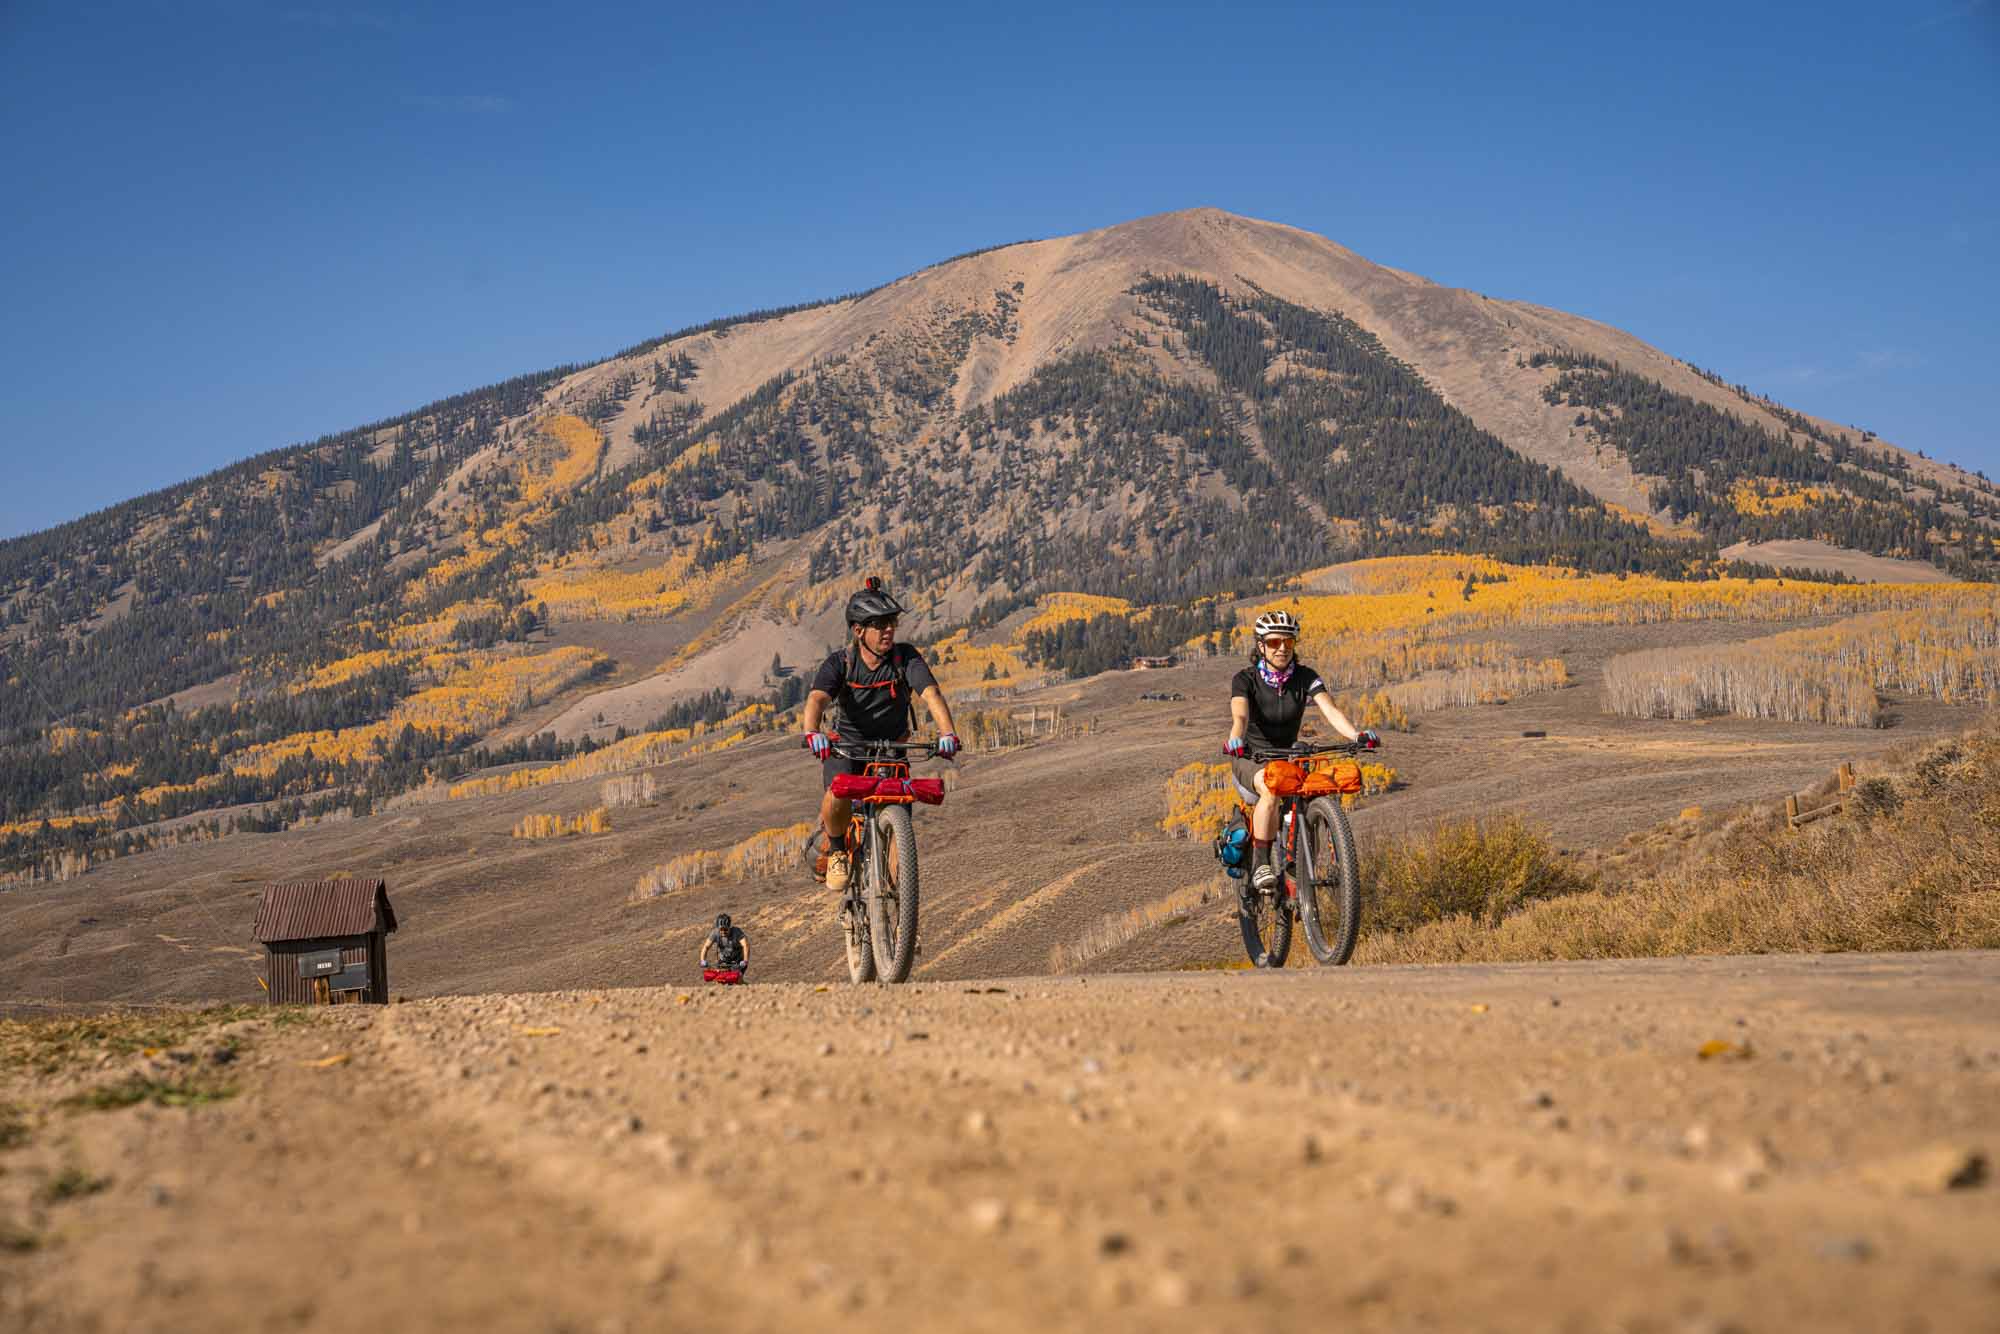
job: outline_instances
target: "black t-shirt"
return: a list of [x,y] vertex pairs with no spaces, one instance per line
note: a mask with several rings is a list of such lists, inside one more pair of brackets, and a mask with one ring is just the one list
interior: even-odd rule
[[1308,703],[1326,690],[1316,671],[1303,664],[1295,664],[1282,689],[1275,689],[1264,683],[1255,664],[1238,672],[1232,681],[1231,696],[1249,700],[1249,717],[1245,740],[1248,750],[1289,747],[1295,744]]
[[884,741],[901,740],[910,730],[911,705],[914,697],[937,683],[921,654],[912,646],[898,642],[877,668],[869,669],[857,648],[831,654],[817,670],[810,689],[830,694],[838,714],[833,730],[871,740]]
[[710,933],[709,942],[716,947],[716,967],[727,968],[740,965],[743,959],[743,949],[744,931],[732,924],[728,929],[717,928]]

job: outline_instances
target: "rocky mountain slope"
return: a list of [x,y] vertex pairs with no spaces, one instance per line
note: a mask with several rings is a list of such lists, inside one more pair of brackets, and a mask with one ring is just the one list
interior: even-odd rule
[[[251,802],[363,803],[481,764],[539,757],[612,729],[580,692],[629,685],[633,724],[760,693],[838,634],[836,600],[860,570],[884,572],[916,607],[918,637],[986,626],[1058,590],[1186,608],[1349,555],[1442,549],[1697,577],[1716,572],[1723,544],[1769,540],[1985,572],[2000,494],[1981,479],[1762,400],[1603,324],[1437,285],[1293,228],[1197,209],[964,256],[848,299],[710,323],[588,366],[558,368],[445,400],[394,420],[271,454],[0,547],[0,838],[48,849]],[[1155,633],[1202,631],[1200,620],[1156,622]]]

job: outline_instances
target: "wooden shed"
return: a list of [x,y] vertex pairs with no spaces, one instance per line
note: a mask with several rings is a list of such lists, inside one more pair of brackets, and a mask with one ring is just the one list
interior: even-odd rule
[[266,947],[266,985],[270,1004],[307,1004],[388,1003],[386,936],[397,929],[397,920],[387,896],[385,882],[378,879],[340,879],[273,884],[265,891],[255,918],[255,940]]

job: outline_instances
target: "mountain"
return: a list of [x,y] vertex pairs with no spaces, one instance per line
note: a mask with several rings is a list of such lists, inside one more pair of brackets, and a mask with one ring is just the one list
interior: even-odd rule
[[0,547],[0,856],[9,866],[246,803],[274,823],[368,804],[420,782],[507,760],[561,757],[630,727],[719,717],[765,689],[796,697],[796,666],[838,635],[838,602],[862,570],[885,573],[917,611],[908,629],[923,638],[988,626],[1056,591],[1168,606],[1150,625],[1162,648],[1209,628],[1203,601],[1354,555],[1443,550],[1698,578],[1719,572],[1727,545],[1769,541],[1920,563],[1979,578],[1992,571],[2000,491],[1980,478],[1761,398],[1599,322],[1427,282],[1298,229],[1202,209],[970,254],[849,298],[707,323],[586,366],[565,366],[443,400],[398,418],[269,454]]

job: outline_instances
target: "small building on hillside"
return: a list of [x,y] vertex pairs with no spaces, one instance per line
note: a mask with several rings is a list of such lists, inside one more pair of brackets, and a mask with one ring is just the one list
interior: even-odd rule
[[385,881],[377,879],[340,879],[273,884],[265,891],[255,918],[254,937],[266,950],[265,984],[270,1004],[308,1004],[387,1003],[389,998],[385,937],[397,930],[398,921],[387,897]]
[[1177,665],[1177,657],[1173,655],[1164,656],[1135,656],[1131,661],[1131,670],[1158,670],[1170,668]]

